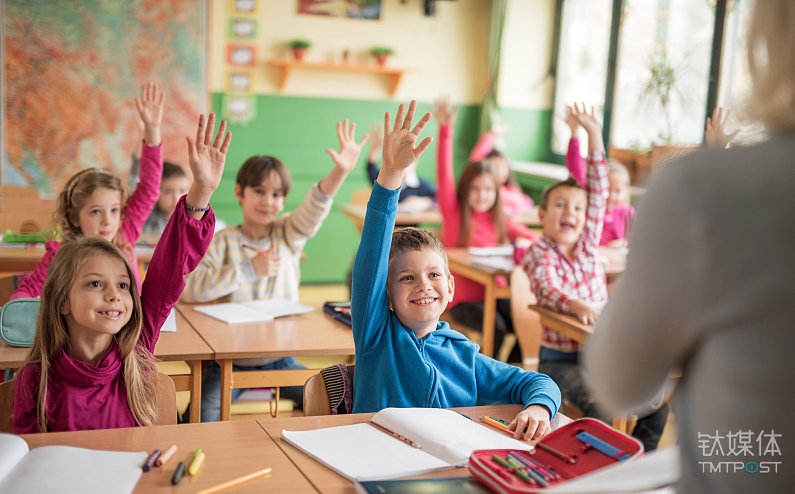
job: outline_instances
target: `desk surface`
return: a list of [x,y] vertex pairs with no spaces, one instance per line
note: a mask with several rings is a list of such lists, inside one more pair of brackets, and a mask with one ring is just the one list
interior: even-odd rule
[[[177,317],[177,323],[178,331],[173,333],[161,333],[155,348],[154,354],[158,359],[166,361],[197,360],[211,360],[214,356],[213,351],[178,312]],[[10,346],[0,340],[0,369],[9,368],[19,368],[26,358],[29,352],[29,348],[15,347]]]
[[308,304],[316,307],[315,311],[298,315],[279,318],[267,322],[240,324],[227,324],[194,310],[194,305],[178,304],[178,310],[196,331],[207,343],[213,351],[216,359],[245,358],[262,358],[296,356],[341,355],[353,355],[355,351],[351,328],[347,325],[335,320],[323,312],[320,304]]
[[[282,429],[297,431],[356,424],[369,421],[375,413],[336,415],[309,417],[299,417],[258,421],[277,445],[282,448],[284,452],[318,491],[324,494],[354,494],[356,490],[352,482],[326,467],[290,445],[281,441],[281,433]],[[510,421],[523,409],[523,405],[497,405],[493,406],[457,408],[453,409],[478,421],[482,416],[487,415]],[[467,468],[458,468],[439,473],[423,475],[416,478],[437,477],[457,477],[470,475]],[[553,430],[572,421],[569,418],[559,414],[552,421]]]
[[511,271],[471,262],[473,259],[478,257],[469,253],[466,248],[450,248],[444,250],[448,257],[448,261],[451,265],[450,270],[456,270],[453,266],[461,267],[465,266],[480,271],[489,276],[510,276]]
[[[165,450],[173,444],[178,445],[177,453],[164,468],[155,468],[143,474],[137,484],[134,493],[192,493],[268,467],[272,468],[272,474],[242,484],[228,491],[236,494],[269,492],[314,493],[312,486],[255,421],[241,421],[116,429],[94,431],[66,432],[22,435],[31,449],[43,446],[62,445],[93,449],[121,451],[145,451],[149,453],[156,449]],[[201,448],[207,457],[197,476],[186,475],[177,486],[172,486],[170,480],[179,461],[189,462],[197,448]]]

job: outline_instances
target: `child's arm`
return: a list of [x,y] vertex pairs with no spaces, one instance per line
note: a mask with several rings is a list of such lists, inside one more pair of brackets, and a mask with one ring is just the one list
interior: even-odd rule
[[51,241],[45,243],[46,250],[44,256],[39,261],[33,271],[28,274],[18,288],[11,295],[10,300],[21,298],[35,298],[40,296],[45,282],[49,266],[54,256],[57,252],[61,245],[59,242]]
[[330,148],[325,150],[331,157],[335,166],[327,176],[320,182],[319,187],[322,193],[333,197],[337,192],[347,176],[357,163],[362,148],[370,136],[366,133],[360,142],[356,143],[355,138],[355,130],[356,124],[352,123],[348,127],[348,119],[344,119],[343,123],[337,122],[337,133],[340,144],[340,149],[338,152]]
[[357,354],[365,353],[373,348],[381,337],[381,329],[385,327],[388,315],[388,299],[386,293],[389,254],[397,209],[398,196],[405,169],[418,159],[430,144],[432,138],[426,138],[415,148],[415,144],[421,132],[432,116],[427,113],[412,131],[411,126],[417,103],[412,100],[404,121],[405,104],[399,106],[394,129],[390,129],[391,114],[387,112],[385,116],[383,155],[383,163],[369,201],[359,248],[354,261],[351,306],[354,340]]
[[[219,233],[212,240],[203,258],[197,267],[185,277],[186,286],[182,294],[182,301],[190,303],[204,303],[213,301],[237,291],[247,282],[253,283],[258,279],[250,260],[247,256],[241,254],[241,262],[229,262],[229,251],[232,250],[228,237],[223,233]],[[237,250],[242,251],[241,247],[237,244]]]
[[134,244],[140,236],[143,226],[159,198],[163,164],[162,150],[160,134],[165,94],[159,92],[159,86],[151,81],[142,86],[141,99],[135,98],[135,105],[144,127],[144,138],[140,160],[139,181],[135,190],[129,198],[124,208],[123,219],[120,229],[123,233],[125,241]]
[[495,135],[491,130],[483,132],[470,153],[469,162],[477,162],[485,159],[494,148]]
[[215,115],[211,113],[205,126],[204,115],[200,116],[197,131],[196,142],[187,137],[190,166],[194,179],[187,195],[180,199],[155,250],[142,288],[143,326],[140,342],[152,353],[162,326],[171,309],[179,299],[185,286],[184,277],[196,268],[203,257],[213,237],[215,218],[208,204],[212,194],[219,184],[223,173],[226,154],[231,141],[231,133],[225,133],[226,121],[222,120],[218,132],[213,142]]
[[438,122],[439,128],[439,140],[437,150],[437,200],[443,220],[444,240],[455,242],[457,235],[452,236],[449,232],[457,232],[459,227],[458,220],[459,209],[456,194],[456,190],[453,166],[453,127],[459,107],[451,107],[448,98],[441,97],[436,102],[436,107],[431,109]]
[[567,105],[566,108],[566,124],[570,127],[571,133],[568,149],[565,160],[565,164],[570,174],[580,185],[585,186],[586,170],[585,162],[580,153],[580,143],[577,134],[578,129],[580,125],[575,115],[572,107]]
[[549,422],[558,411],[561,401],[561,394],[559,388],[548,376],[535,372],[525,371],[520,368],[503,363],[478,353],[475,359],[475,372],[478,392],[477,405],[489,405],[499,403],[520,403],[525,405],[526,409],[519,413],[512,423],[513,429],[520,431],[514,436],[518,439],[522,437],[522,432],[527,426],[526,440],[537,439],[549,431]]
[[587,174],[585,187],[588,198],[585,227],[582,234],[585,241],[594,247],[598,247],[602,232],[606,203],[609,192],[609,186],[607,166],[605,159],[605,152],[602,137],[602,130],[601,125],[595,117],[593,107],[589,115],[584,108],[581,112],[575,104],[573,114],[588,133],[589,143],[589,153],[587,162]]

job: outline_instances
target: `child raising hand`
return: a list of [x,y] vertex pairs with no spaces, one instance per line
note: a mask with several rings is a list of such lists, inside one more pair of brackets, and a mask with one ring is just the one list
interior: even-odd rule
[[64,245],[53,258],[43,289],[39,319],[31,351],[17,378],[13,401],[13,432],[19,434],[37,432],[84,430],[154,425],[158,412],[155,408],[155,365],[152,355],[163,323],[182,292],[185,276],[195,268],[212,239],[215,218],[208,203],[221,178],[232,133],[224,133],[227,124],[223,120],[213,141],[215,116],[211,113],[206,125],[203,114],[199,119],[195,141],[187,137],[189,161],[195,179],[187,195],[181,198],[156,248],[140,296],[129,260],[119,248],[100,236],[83,236]]

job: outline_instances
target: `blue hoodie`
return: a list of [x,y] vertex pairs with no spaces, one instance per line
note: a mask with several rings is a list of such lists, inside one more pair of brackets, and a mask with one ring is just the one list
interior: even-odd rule
[[460,333],[451,329],[446,322],[438,322],[436,330],[419,340],[413,331],[400,323],[396,314],[389,311],[386,289],[389,255],[400,190],[389,190],[376,183],[369,200],[361,241],[354,264],[351,308],[356,355],[353,392],[353,413],[376,412],[387,407],[426,407],[445,408],[481,405],[521,403],[526,406],[543,405],[550,411],[550,418],[555,416],[561,401],[560,389],[548,376],[506,364],[480,354],[478,346]]

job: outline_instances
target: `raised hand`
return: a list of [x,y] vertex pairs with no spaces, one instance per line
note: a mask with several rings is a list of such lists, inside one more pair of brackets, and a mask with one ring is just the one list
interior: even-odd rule
[[725,126],[729,119],[731,111],[727,110],[724,119],[722,107],[716,107],[713,111],[712,118],[707,117],[706,122],[705,140],[708,146],[713,149],[724,149],[736,136],[740,131],[739,129],[732,133],[727,135],[725,131]]
[[160,131],[160,127],[162,121],[165,93],[161,93],[158,85],[150,81],[142,85],[141,92],[141,98],[135,98],[135,105],[143,125],[143,133],[145,142],[150,145],[155,146],[161,144]]
[[588,114],[584,103],[581,111],[576,102],[571,109],[571,116],[587,131],[589,139],[589,151],[604,150],[604,145],[602,139],[602,128],[601,124],[595,115],[594,107],[592,105],[590,114]]
[[459,108],[458,105],[451,107],[449,96],[440,96],[435,102],[436,107],[430,108],[434,116],[437,120],[439,126],[443,126],[454,125]]
[[383,131],[378,123],[374,124],[371,124],[368,129],[368,133],[370,137],[370,150],[368,160],[373,163],[378,162],[381,156],[383,141]]
[[416,110],[417,102],[412,99],[404,120],[405,104],[400,104],[393,128],[391,128],[391,116],[389,112],[385,113],[383,155],[383,162],[377,181],[381,186],[394,190],[400,187],[405,169],[412,165],[428,147],[432,141],[432,137],[427,137],[415,148],[415,144],[420,134],[431,118],[431,114],[427,112],[412,130],[411,127],[412,121]]
[[325,150],[331,157],[337,167],[346,172],[350,172],[355,166],[357,162],[363,146],[368,141],[369,135],[365,134],[357,144],[355,140],[355,133],[356,123],[348,124],[348,119],[344,119],[343,123],[337,122],[337,133],[340,145],[340,151],[329,148]]
[[566,104],[566,112],[565,123],[569,126],[571,133],[571,137],[576,137],[580,125],[578,119],[575,117],[573,108]]
[[258,255],[251,259],[251,263],[256,275],[260,278],[267,278],[275,276],[278,273],[280,265],[280,256],[275,253],[275,247],[272,247],[270,250]]
[[202,207],[206,206],[213,192],[218,186],[221,180],[227,152],[231,142],[231,132],[226,132],[227,123],[223,119],[213,141],[213,136],[215,121],[215,114],[210,113],[205,126],[205,116],[200,114],[195,141],[186,136],[190,168],[193,175],[193,182],[185,202],[191,207]]

